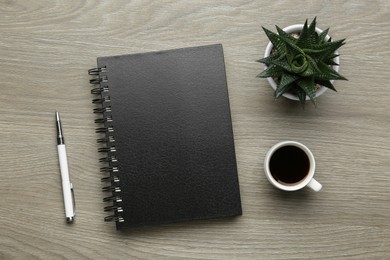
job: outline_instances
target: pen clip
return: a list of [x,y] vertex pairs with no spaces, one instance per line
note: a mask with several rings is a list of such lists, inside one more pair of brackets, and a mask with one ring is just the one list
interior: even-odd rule
[[72,196],[73,206],[73,213],[75,216],[76,212],[75,214],[76,206],[75,201],[74,190],[73,185],[74,184],[70,183],[70,187]]

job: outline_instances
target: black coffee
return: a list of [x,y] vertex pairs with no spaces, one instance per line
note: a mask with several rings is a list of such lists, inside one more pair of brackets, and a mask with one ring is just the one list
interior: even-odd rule
[[274,152],[271,157],[269,167],[270,167],[270,171],[275,180],[283,184],[292,184],[296,183],[300,181],[306,177],[309,171],[310,167],[310,163],[309,159],[307,155],[303,150],[298,147],[294,146],[283,146]]

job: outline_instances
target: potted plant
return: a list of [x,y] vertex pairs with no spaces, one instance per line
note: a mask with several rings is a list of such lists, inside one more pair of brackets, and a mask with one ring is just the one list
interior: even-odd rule
[[257,61],[265,64],[266,68],[256,77],[267,78],[271,86],[275,91],[274,95],[275,99],[283,96],[290,99],[300,101],[303,107],[306,100],[310,99],[316,107],[317,97],[324,93],[327,89],[336,90],[332,84],[334,80],[348,80],[338,73],[339,57],[337,49],[346,43],[344,39],[333,42],[328,34],[329,28],[323,31],[316,27],[316,19],[315,17],[309,26],[307,21],[303,24],[292,25],[282,29],[276,26],[277,34],[263,27],[263,29],[270,41],[267,46],[264,57]]

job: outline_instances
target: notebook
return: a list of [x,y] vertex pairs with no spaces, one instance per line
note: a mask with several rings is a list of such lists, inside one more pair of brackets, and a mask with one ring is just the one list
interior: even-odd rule
[[90,92],[96,97],[92,100],[97,106],[94,112],[101,115],[95,120],[100,126],[96,130],[99,136],[97,141],[103,146],[98,149],[105,155],[99,160],[104,164],[100,170],[106,175],[101,179],[108,184],[102,189],[108,194],[103,200],[109,203],[104,210],[110,213],[104,221],[115,221],[117,229],[131,227],[234,216],[242,214],[228,93],[222,44],[212,45],[136,54],[97,58],[97,67],[88,71],[93,78],[89,82],[95,86]]

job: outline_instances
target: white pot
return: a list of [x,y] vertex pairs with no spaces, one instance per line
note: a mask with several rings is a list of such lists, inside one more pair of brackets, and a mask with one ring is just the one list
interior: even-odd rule
[[[291,25],[284,28],[282,30],[288,33],[298,33],[303,30],[304,24],[294,24],[296,25]],[[264,55],[264,57],[269,57],[273,48],[273,43],[269,42],[266,48]],[[289,99],[299,101],[299,100],[298,96],[290,93],[284,93],[283,96]],[[269,83],[274,90],[276,90],[277,86],[277,84],[272,77],[268,77],[267,79]],[[317,97],[323,94],[328,88],[321,86],[316,92],[316,97]],[[339,71],[339,66],[335,65],[331,67],[337,72]],[[339,64],[339,58],[338,56],[334,58],[334,62],[338,64]],[[324,30],[322,30],[316,27],[315,31],[319,34]],[[331,36],[327,35],[324,40],[329,40]],[[306,97],[306,101],[307,100],[311,99],[307,96]],[[329,82],[334,83],[334,79]],[[334,54],[338,54],[337,50]]]

